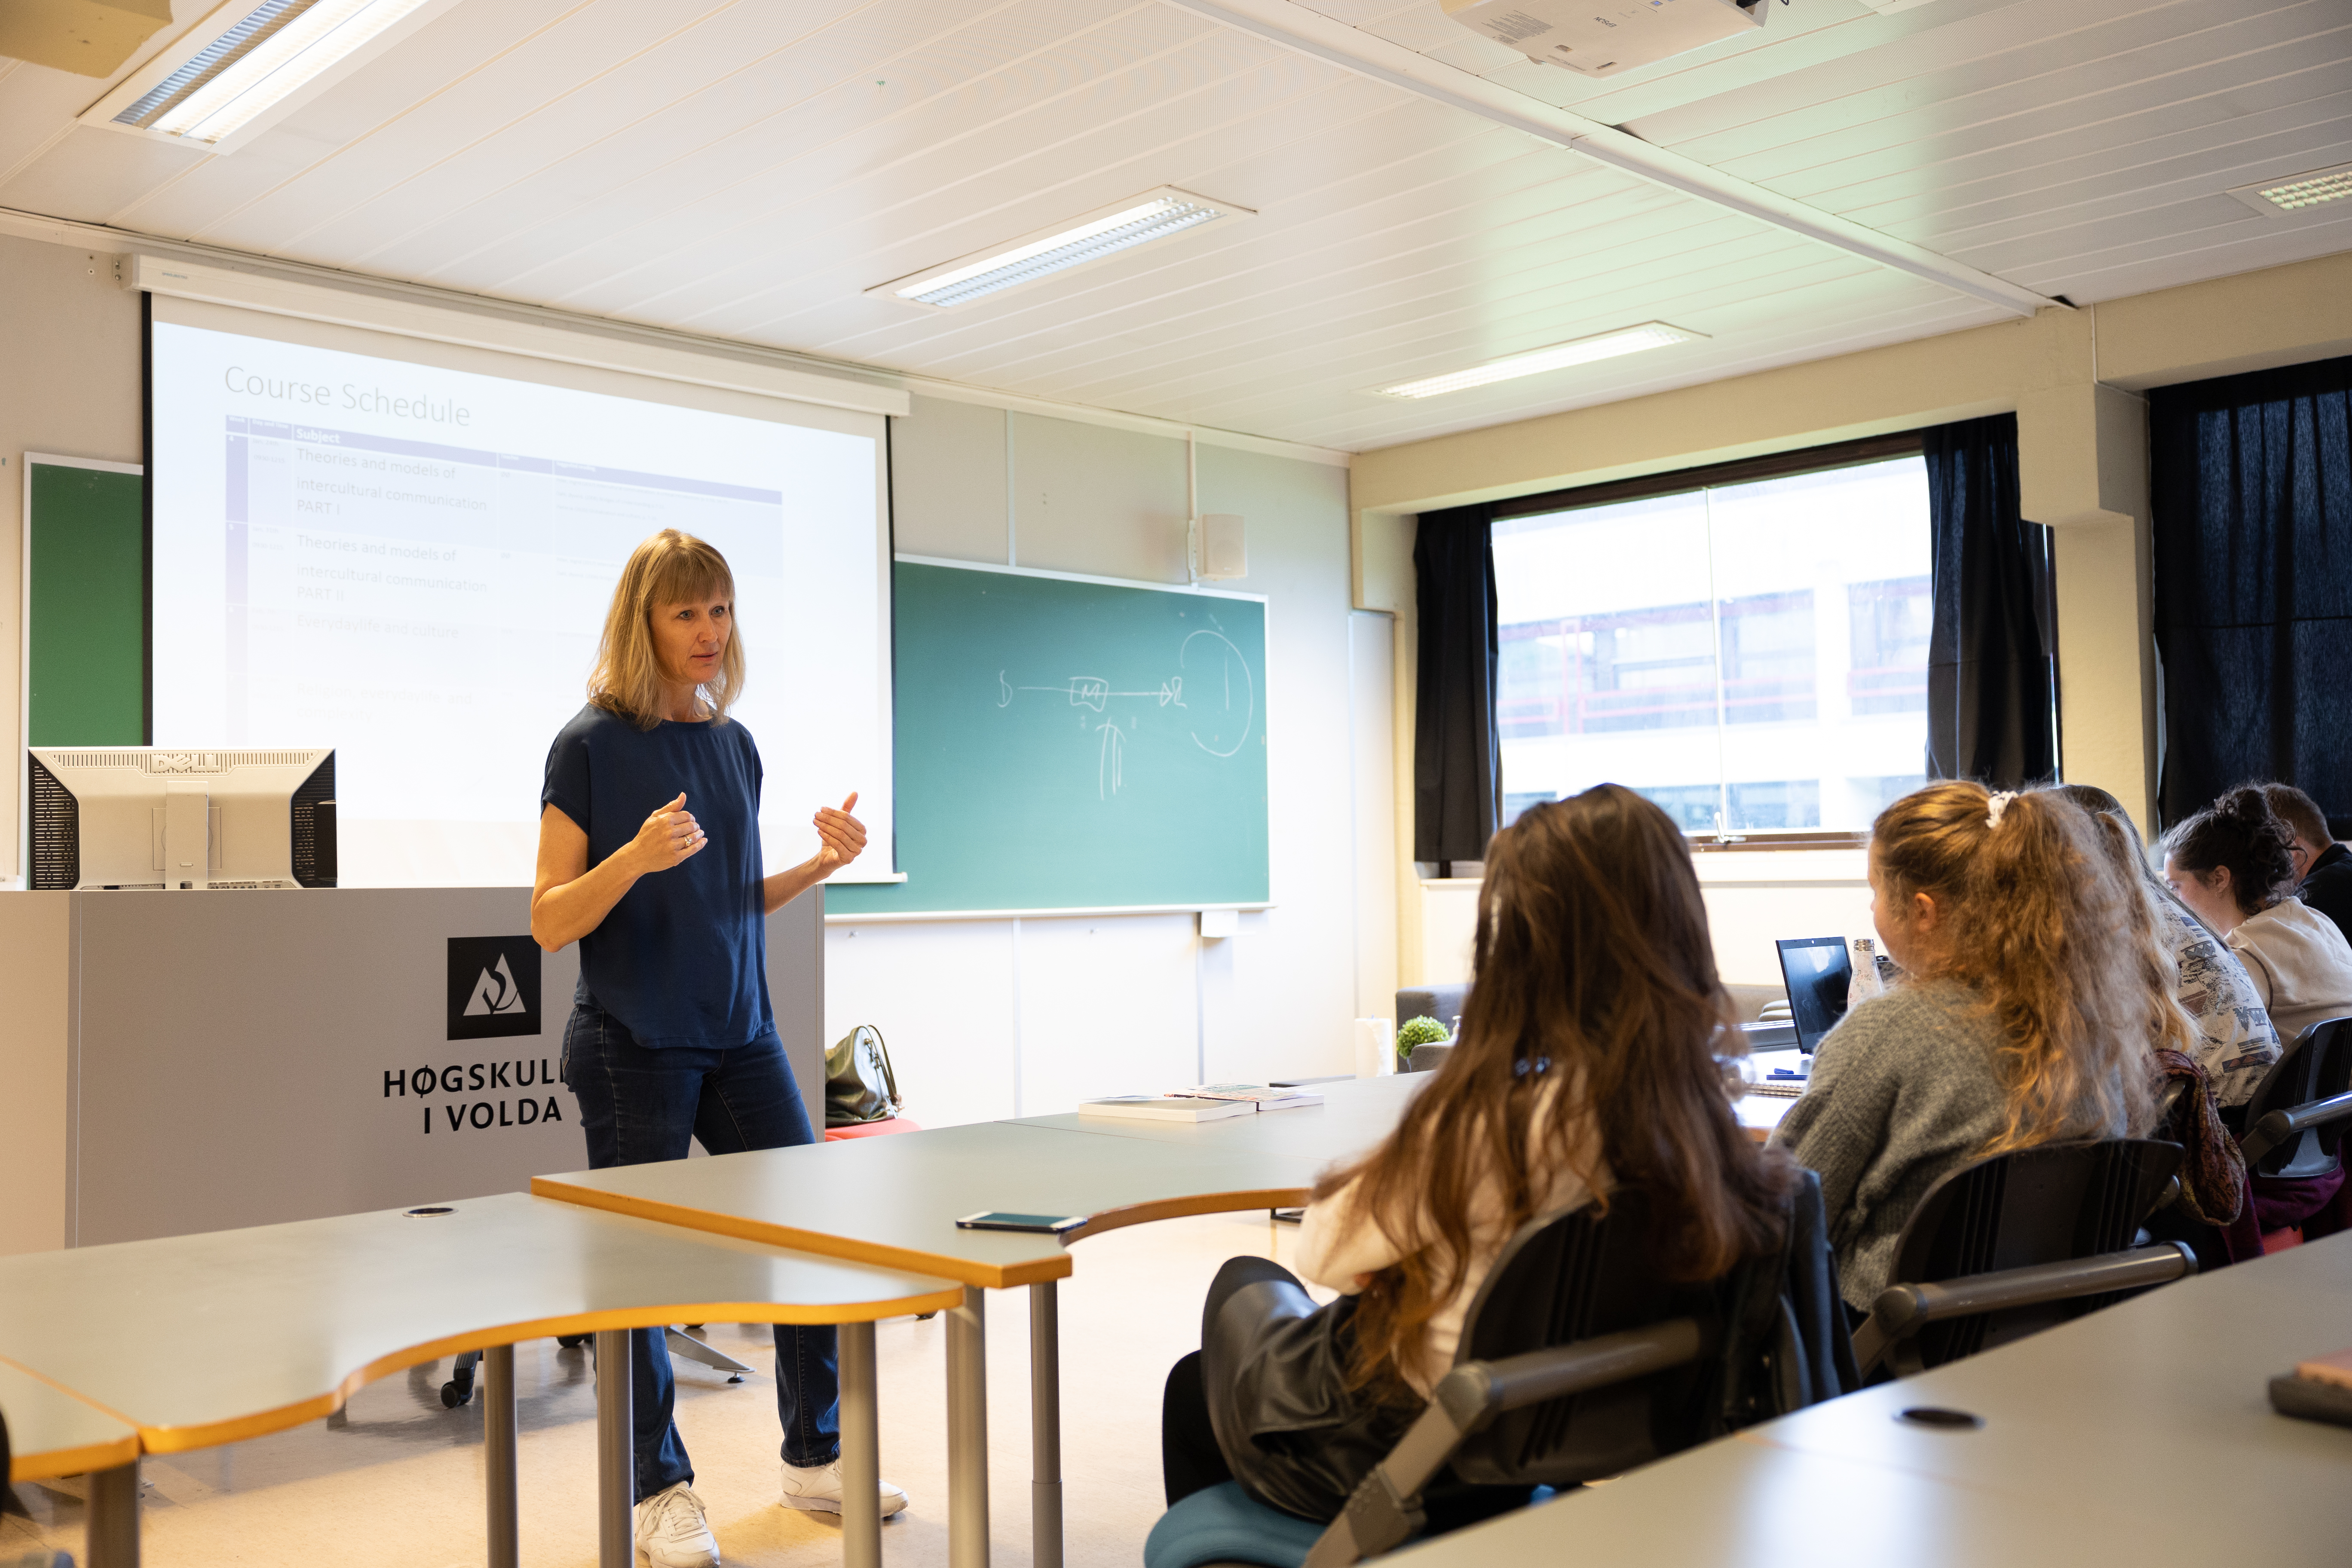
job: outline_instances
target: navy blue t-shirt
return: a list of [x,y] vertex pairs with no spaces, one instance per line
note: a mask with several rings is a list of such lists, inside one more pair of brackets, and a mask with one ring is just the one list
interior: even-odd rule
[[583,982],[596,1002],[625,1025],[643,1047],[738,1047],[757,1037],[773,1024],[764,970],[763,869],[757,820],[763,770],[752,738],[740,722],[662,722],[650,731],[591,703],[561,730],[549,752],[541,804],[556,806],[588,836],[588,865],[597,866],[634,838],[647,817],[679,795],[709,839],[703,849],[673,868],[642,876],[580,945]]

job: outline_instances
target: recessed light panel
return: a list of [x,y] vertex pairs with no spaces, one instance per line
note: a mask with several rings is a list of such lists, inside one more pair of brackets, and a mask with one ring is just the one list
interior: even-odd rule
[[215,151],[347,64],[394,29],[453,4],[452,0],[236,0],[207,17],[82,115],[81,121],[112,129],[164,137]]
[[1682,342],[1701,340],[1706,335],[1654,321],[1501,358],[1458,371],[1372,389],[1380,395],[1413,399],[1435,396]]
[[1167,187],[1161,188],[1000,247],[867,289],[866,293],[936,309],[951,308],[1098,261],[1135,247],[1223,221],[1254,216],[1250,211]]
[[2284,180],[2263,182],[2232,189],[2228,194],[2263,215],[2273,216],[2292,214],[2352,197],[2352,164],[2344,164],[2290,176]]

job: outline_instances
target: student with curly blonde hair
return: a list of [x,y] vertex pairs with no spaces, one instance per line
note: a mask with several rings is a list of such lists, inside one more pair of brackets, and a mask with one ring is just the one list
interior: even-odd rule
[[2153,1115],[2147,992],[2132,904],[2136,899],[2102,849],[2089,816],[2056,793],[1995,794],[1970,781],[1937,782],[1890,805],[1874,822],[1868,860],[1875,931],[1906,978],[1885,994],[1855,1005],[1818,1047],[1810,1084],[1772,1139],[1820,1175],[1845,1301],[1865,1311],[1885,1287],[1899,1233],[1927,1192],[1941,1178],[1983,1156],[2053,1142],[2126,1136],[2144,1131]]

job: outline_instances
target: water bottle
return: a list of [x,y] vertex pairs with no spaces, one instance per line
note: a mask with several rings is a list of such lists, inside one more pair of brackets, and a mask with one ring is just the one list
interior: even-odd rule
[[1852,976],[1848,997],[1848,1008],[1883,994],[1885,987],[1879,970],[1874,940],[1859,938],[1852,940]]

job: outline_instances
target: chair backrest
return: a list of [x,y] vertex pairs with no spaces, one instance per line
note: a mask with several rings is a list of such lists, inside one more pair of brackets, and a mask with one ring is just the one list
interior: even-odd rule
[[[2244,1107],[2242,1126],[2250,1130],[2268,1112],[2294,1108],[2352,1090],[2352,1018],[2334,1018],[2313,1023],[2290,1043]],[[2325,1176],[2340,1167],[2340,1142],[2347,1124],[2339,1122],[2311,1129],[2285,1142],[2259,1160],[2249,1174],[2293,1179]]]
[[[2089,1257],[2130,1247],[2183,1162],[2181,1145],[2152,1140],[2130,1139],[2036,1147],[1983,1158],[1942,1179],[1918,1205],[1898,1239],[1889,1283],[1918,1284]],[[2023,1307],[1929,1324],[1889,1359],[1905,1373],[1941,1364],[2013,1341],[2110,1303],[2110,1295]]]
[[1664,1279],[1650,1256],[1650,1204],[1639,1191],[1618,1189],[1604,1210],[1591,1205],[1525,1226],[1496,1261],[1469,1310],[1456,1361],[1491,1361],[1684,1318],[1698,1319],[1716,1350],[1696,1363],[1505,1414],[1466,1441],[1452,1460],[1457,1477],[1478,1484],[1564,1486],[1603,1478],[1717,1436],[1724,1430],[1724,1366],[1741,1361],[1733,1346],[1756,1346],[1780,1329],[1780,1255],[1752,1261],[1717,1280],[1694,1284]]

